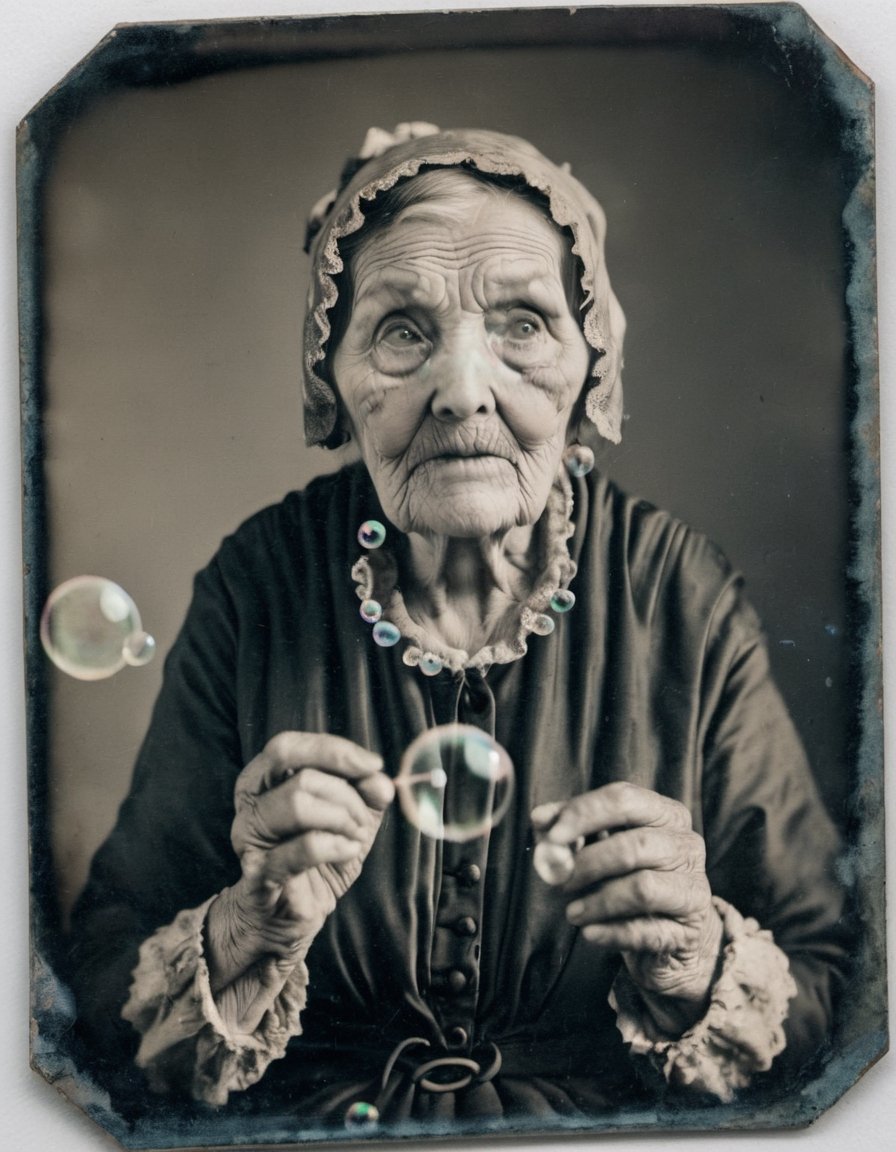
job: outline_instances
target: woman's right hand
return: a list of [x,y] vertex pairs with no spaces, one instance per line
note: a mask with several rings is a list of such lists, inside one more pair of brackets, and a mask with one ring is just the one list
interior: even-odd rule
[[260,961],[273,962],[285,975],[311,943],[338,900],[357,878],[394,794],[394,785],[384,772],[381,757],[348,740],[328,734],[283,732],[274,737],[240,774],[235,785],[235,814],[230,837],[243,873],[236,885],[222,892],[209,909],[206,938],[212,992],[218,992]]

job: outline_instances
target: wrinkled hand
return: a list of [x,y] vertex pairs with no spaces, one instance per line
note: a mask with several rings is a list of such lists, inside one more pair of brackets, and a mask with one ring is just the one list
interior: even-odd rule
[[327,734],[284,732],[275,736],[241,773],[235,785],[235,814],[230,839],[241,864],[242,878],[231,888],[225,889],[210,907],[206,928],[211,984],[215,994],[262,960],[271,982],[283,977],[305,952],[340,898],[357,878],[395,791],[391,780],[383,773],[381,757],[345,739]]
[[692,829],[689,811],[676,801],[629,783],[619,782],[581,795],[561,805],[543,805],[532,812],[536,832],[551,843],[575,846],[586,840],[576,853],[572,873],[559,890],[571,898],[566,910],[569,921],[581,928],[585,939],[606,948],[621,950],[627,968],[658,1026],[677,1035],[704,1015],[719,962],[722,928],[705,872],[705,847],[702,837]]

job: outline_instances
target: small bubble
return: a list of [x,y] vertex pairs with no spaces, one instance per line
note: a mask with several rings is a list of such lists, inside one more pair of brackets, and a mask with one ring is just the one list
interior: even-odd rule
[[541,840],[536,844],[533,859],[533,865],[537,874],[548,885],[559,885],[565,883],[572,875],[575,865],[575,859],[573,849],[567,844],[559,844],[546,840]]
[[551,599],[551,608],[556,612],[561,614],[570,611],[575,603],[575,595],[571,590],[562,588],[556,591]]
[[373,624],[381,619],[383,610],[381,604],[377,601],[373,599],[365,599],[360,606],[360,615],[365,622]]
[[554,631],[555,625],[554,620],[545,614],[537,613],[532,616],[530,625],[531,629],[536,635],[543,636],[549,635]]
[[442,670],[443,664],[441,658],[430,652],[426,652],[420,657],[419,664],[421,672],[425,675],[431,677],[437,675]]
[[373,633],[373,638],[377,645],[384,647],[391,647],[397,644],[401,638],[400,630],[392,623],[381,619],[374,624]]
[[95,576],[79,576],[64,582],[51,593],[43,610],[40,626],[41,641],[47,655],[60,670],[77,679],[91,681],[110,677],[127,665],[142,666],[151,660],[155,651],[155,640],[143,631],[138,608],[126,591],[109,579]]
[[484,834],[502,818],[509,805],[513,790],[513,765],[505,750],[485,732],[472,726],[451,724],[432,728],[413,741],[404,754],[398,775],[395,780],[402,811],[411,824],[431,838],[459,842],[469,841]]
[[144,666],[152,660],[155,654],[156,644],[154,638],[145,631],[139,630],[132,633],[125,641],[123,648],[123,656],[126,663],[131,666],[136,667]]
[[825,686],[830,689],[833,685],[833,681],[831,677],[826,677],[825,682]]
[[353,1131],[370,1131],[376,1128],[379,1122],[379,1112],[374,1104],[358,1101],[349,1106],[346,1111],[344,1119],[345,1127]]
[[364,548],[372,550],[380,547],[384,542],[386,538],[386,530],[384,525],[377,520],[372,519],[364,522],[358,530],[358,541]]

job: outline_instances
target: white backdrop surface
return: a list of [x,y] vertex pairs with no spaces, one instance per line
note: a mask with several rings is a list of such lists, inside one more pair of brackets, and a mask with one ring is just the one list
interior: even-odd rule
[[[21,652],[20,527],[17,330],[15,260],[14,124],[117,23],[165,20],[462,7],[522,7],[525,1],[451,0],[434,6],[425,0],[199,0],[81,0],[76,6],[61,0],[5,0],[0,10],[0,131],[6,143],[0,151],[0,294],[0,716],[0,761],[5,777],[5,803],[0,804],[0,998],[6,1038],[0,1050],[0,1149],[99,1152],[117,1145],[55,1093],[28,1068],[27,911],[27,861],[24,714]],[[896,468],[888,465],[896,438],[896,402],[887,382],[892,379],[896,249],[896,7],[887,0],[808,0],[806,8],[823,29],[876,82],[878,125],[879,304],[881,320],[881,404],[884,520],[883,555],[885,577],[894,567],[894,523],[896,519]],[[854,1150],[884,1147],[896,1125],[896,1058],[884,1058],[840,1104],[806,1132],[756,1135],[611,1137],[537,1143],[538,1148],[616,1149],[643,1152],[671,1143],[676,1152],[685,1152],[719,1145],[761,1147],[764,1152]],[[891,735],[896,697],[896,665],[891,648],[884,651]],[[885,631],[891,642],[896,631],[896,596],[885,604]],[[514,1144],[502,1142],[501,1147],[513,1152]],[[889,951],[894,954],[892,921]]]

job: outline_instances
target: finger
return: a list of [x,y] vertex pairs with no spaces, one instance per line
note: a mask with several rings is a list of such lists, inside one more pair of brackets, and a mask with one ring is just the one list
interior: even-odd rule
[[675,871],[702,873],[705,866],[705,846],[702,837],[693,832],[683,833],[655,827],[643,827],[617,832],[599,841],[585,845],[575,856],[573,872],[566,884],[566,891],[578,891],[609,879],[642,870]]
[[393,781],[381,770],[356,781],[355,786],[366,805],[376,812],[382,812],[389,807],[395,796],[395,787]]
[[705,876],[677,872],[673,873],[645,870],[605,882],[595,891],[578,897],[567,906],[567,916],[571,923],[580,925],[647,915],[659,915],[681,920],[688,919],[705,910],[711,904],[711,893]]
[[360,855],[364,847],[361,841],[325,831],[311,831],[286,842],[267,852],[264,867],[264,880],[270,884],[282,885],[291,877],[324,864],[346,863]]
[[[248,848],[270,849],[281,842],[308,831],[328,831],[361,841],[368,835],[372,818],[358,795],[354,792],[354,800],[361,808],[360,814],[351,811],[349,805],[299,789],[290,796],[281,798],[277,795],[279,789],[258,799],[255,807],[245,806],[234,820],[231,837],[234,849],[239,856]],[[261,803],[269,799],[273,801],[283,799],[283,803]]]
[[587,925],[582,930],[582,935],[587,941],[609,949],[630,952],[643,952],[659,955],[684,952],[689,944],[688,932],[685,926],[671,919],[659,917],[640,917],[622,921]]
[[536,831],[544,831],[555,821],[566,803],[562,801],[555,801],[541,804],[531,810],[530,817],[533,825]]
[[237,800],[237,811],[250,822],[254,819],[272,832],[274,840],[309,827],[305,814],[312,799],[318,799],[343,808],[358,826],[366,824],[368,817],[367,807],[355,787],[346,780],[315,768],[302,768],[294,776],[267,792],[258,795],[242,794]]
[[662,827],[678,831],[688,831],[691,827],[691,819],[687,808],[677,801],[627,782],[615,782],[569,800],[546,834],[547,838],[558,843],[572,843],[580,836],[592,836],[601,832],[640,826]]
[[383,763],[380,756],[347,739],[329,734],[286,731],[275,735],[241,773],[236,782],[235,795],[258,794],[269,790],[303,767],[317,767],[349,780],[358,780],[382,769]]

